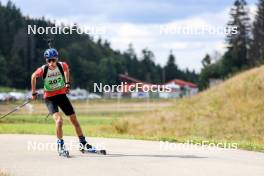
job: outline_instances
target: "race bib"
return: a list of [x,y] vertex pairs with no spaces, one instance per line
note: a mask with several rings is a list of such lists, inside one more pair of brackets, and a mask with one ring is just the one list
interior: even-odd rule
[[47,76],[46,77],[44,81],[44,90],[47,91],[52,91],[59,90],[63,88],[64,88],[65,84],[65,82],[63,78],[63,77],[57,67],[55,70],[48,70]]

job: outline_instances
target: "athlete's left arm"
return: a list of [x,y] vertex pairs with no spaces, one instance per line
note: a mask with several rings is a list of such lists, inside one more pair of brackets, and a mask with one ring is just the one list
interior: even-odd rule
[[63,63],[64,73],[65,78],[65,82],[68,83],[70,82],[70,75],[69,66],[65,63]]
[[64,70],[65,80],[65,82],[67,83],[71,82],[70,81],[69,77],[70,79],[70,73],[68,68],[65,72]]
[[66,86],[65,84],[66,90],[67,95],[70,91],[70,74],[68,65],[65,63],[64,66],[64,72],[65,80]]

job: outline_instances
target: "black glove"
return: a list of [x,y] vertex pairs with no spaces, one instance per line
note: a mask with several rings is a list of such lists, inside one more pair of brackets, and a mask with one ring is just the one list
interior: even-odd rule
[[37,98],[38,93],[36,92],[34,93],[32,93],[32,100],[36,100]]
[[67,82],[65,86],[66,88],[66,93],[67,95],[70,91],[70,86],[71,88],[70,82]]

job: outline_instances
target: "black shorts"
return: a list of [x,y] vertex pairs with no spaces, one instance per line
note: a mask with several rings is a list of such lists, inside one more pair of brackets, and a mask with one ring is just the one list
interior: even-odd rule
[[51,115],[59,111],[58,106],[65,114],[65,115],[69,116],[75,113],[74,109],[71,103],[66,95],[67,94],[59,94],[54,96],[45,98],[45,103]]

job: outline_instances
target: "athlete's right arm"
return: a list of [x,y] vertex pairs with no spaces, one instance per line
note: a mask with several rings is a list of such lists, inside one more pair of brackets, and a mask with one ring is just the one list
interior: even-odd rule
[[37,76],[35,72],[34,72],[31,77],[31,83],[32,95],[32,99],[35,100],[36,100],[37,96],[36,88],[36,84]]
[[32,98],[34,101],[37,97],[36,86],[36,82],[37,78],[42,77],[44,72],[42,67],[39,68],[32,74],[31,79],[31,84],[32,94]]

